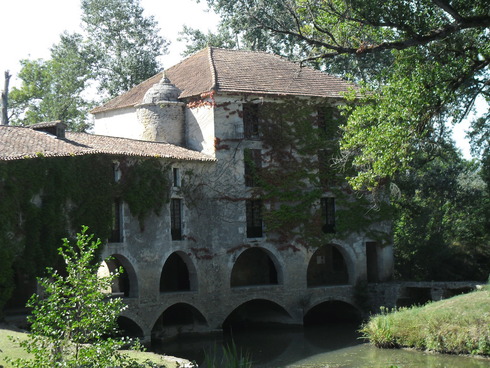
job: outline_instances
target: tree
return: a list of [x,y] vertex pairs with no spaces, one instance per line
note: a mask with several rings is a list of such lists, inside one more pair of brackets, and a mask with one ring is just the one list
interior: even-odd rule
[[[157,73],[161,69],[157,57],[166,52],[167,42],[158,35],[159,30],[153,17],[144,17],[138,0],[106,0],[102,1],[84,0],[82,4],[82,27],[85,32],[81,34],[62,34],[59,43],[53,46],[50,60],[21,60],[22,68],[18,76],[22,81],[21,87],[12,89],[10,96],[13,117],[12,123],[18,125],[27,125],[44,121],[63,120],[71,130],[85,130],[88,126],[88,112],[96,103],[101,103],[104,98],[114,97]],[[91,99],[86,96],[93,96],[96,86],[100,96]]]
[[468,279],[484,281],[488,276],[488,265],[490,261],[490,235],[488,231],[488,215],[490,208],[490,194],[482,176],[481,166],[476,162],[464,160],[450,142],[430,154],[424,153],[418,154],[410,169],[398,175],[397,182],[401,193],[392,200],[394,208],[394,234],[396,270],[397,278],[413,280],[461,280]]
[[33,359],[21,359],[11,362],[18,367],[48,368],[57,367],[138,367],[136,363],[126,355],[117,351],[129,341],[112,337],[117,330],[116,319],[125,308],[121,298],[107,298],[103,291],[110,288],[114,279],[119,276],[120,270],[106,277],[98,277],[97,272],[99,265],[96,261],[95,255],[101,240],[93,241],[93,236],[87,234],[88,227],[82,227],[82,231],[77,236],[76,246],[71,246],[67,239],[63,239],[63,246],[58,249],[66,264],[66,277],[48,267],[49,276],[39,280],[43,295],[33,295],[27,306],[33,309],[29,321],[31,325],[31,333],[20,344],[25,350],[33,355]]
[[82,26],[87,34],[87,41],[95,52],[95,71],[99,84],[99,89],[105,93],[107,97],[114,97],[156,74],[162,68],[156,58],[167,51],[168,42],[159,35],[159,29],[156,21],[153,16],[144,17],[142,8],[139,4],[139,0],[83,0],[81,4],[82,10]]
[[[374,189],[396,173],[409,167],[417,152],[438,143],[448,121],[455,123],[465,117],[479,94],[489,99],[488,65],[490,61],[490,14],[487,0],[478,0],[470,3],[460,0],[450,2],[445,0],[385,0],[381,2],[372,0],[289,0],[279,1],[267,0],[237,1],[228,4],[223,0],[207,0],[208,4],[223,16],[224,21],[236,21],[245,19],[244,23],[279,37],[292,50],[296,47],[305,62],[312,61],[328,71],[341,72],[340,66],[348,68],[343,74],[363,78],[368,83],[365,93],[357,93],[358,103],[351,109],[349,118],[343,129],[341,164],[353,165],[358,174],[351,177],[350,182],[357,189]],[[371,65],[376,66],[374,74],[365,68]]]
[[20,88],[13,88],[10,94],[10,98],[12,102],[12,125],[28,125],[46,121],[62,120],[73,130],[82,131],[87,127],[87,113],[92,103],[83,97],[83,93],[88,86],[92,75],[90,65],[92,61],[89,53],[84,49],[82,36],[78,34],[69,34],[65,33],[61,35],[60,42],[51,49],[51,60],[21,60],[22,68],[19,74],[22,84]]

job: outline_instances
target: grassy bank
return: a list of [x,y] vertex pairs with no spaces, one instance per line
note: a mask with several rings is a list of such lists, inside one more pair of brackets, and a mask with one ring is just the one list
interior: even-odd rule
[[490,355],[490,288],[485,289],[418,307],[405,308],[389,313],[388,312],[372,317],[360,330],[367,339],[376,346],[385,348],[408,347],[445,353]]
[[[13,336],[15,338],[24,339],[27,334],[23,332],[17,331],[4,326],[0,326],[0,368],[2,365],[6,368],[11,368],[11,365],[7,364],[5,358],[9,357],[14,359],[19,358],[27,358],[28,356],[26,352],[8,338],[9,336]],[[139,352],[129,351],[128,354],[140,362],[143,362],[149,360],[159,366],[163,366],[167,368],[174,368],[181,367],[187,361],[169,356],[164,356],[147,352]]]

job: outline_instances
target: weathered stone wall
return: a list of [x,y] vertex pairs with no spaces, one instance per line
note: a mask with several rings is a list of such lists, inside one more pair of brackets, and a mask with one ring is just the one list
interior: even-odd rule
[[[244,303],[256,300],[265,300],[283,309],[284,314],[264,315],[274,321],[293,324],[302,324],[304,315],[317,305],[330,301],[340,301],[360,307],[354,285],[367,278],[366,243],[372,240],[363,233],[354,233],[344,239],[335,239],[331,242],[340,253],[345,264],[348,279],[344,284],[308,287],[307,276],[310,262],[318,262],[315,248],[296,244],[280,244],[269,242],[266,236],[259,238],[247,238],[245,199],[250,197],[250,188],[245,187],[244,172],[244,149],[262,149],[261,141],[243,139],[242,105],[246,98],[239,96],[215,96],[202,105],[185,108],[185,139],[187,147],[216,157],[217,161],[212,163],[174,161],[169,163],[181,174],[181,185],[172,189],[171,197],[182,199],[182,240],[172,240],[171,234],[170,205],[166,205],[159,215],[152,215],[145,222],[143,231],[126,207],[124,213],[124,242],[106,246],[105,255],[113,255],[120,260],[129,277],[130,291],[126,300],[130,307],[124,314],[139,325],[147,339],[153,332],[165,337],[177,332],[218,331],[228,316]],[[273,274],[268,282],[262,284],[232,287],[231,282],[233,271],[240,257],[253,247],[262,250],[258,254],[265,255],[270,262],[267,266]],[[148,127],[143,134],[146,139],[178,140],[182,131],[178,131],[173,139],[166,131],[172,125],[163,125],[165,132],[161,132],[152,122],[173,116],[168,107],[156,105],[150,108],[139,108],[134,124]],[[172,254],[178,254],[189,275],[189,289],[160,292],[160,279],[167,261]],[[390,279],[392,271],[392,247],[387,245],[376,252],[379,280]],[[187,322],[176,327],[172,325],[172,317],[160,318],[173,308],[187,311]],[[242,278],[246,276],[245,270],[240,270]],[[389,231],[389,226],[382,225],[384,231]],[[265,265],[263,257],[259,261]]]

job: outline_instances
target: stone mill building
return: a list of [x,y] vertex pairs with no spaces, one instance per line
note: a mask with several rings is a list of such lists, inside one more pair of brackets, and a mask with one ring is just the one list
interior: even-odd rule
[[[343,104],[343,94],[354,86],[340,79],[267,53],[209,48],[200,51],[92,111],[95,118],[92,134],[66,132],[65,142],[73,148],[125,154],[135,158],[158,157],[169,167],[168,173],[171,186],[167,203],[161,211],[146,218],[143,228],[124,202],[118,203],[115,233],[104,248],[104,256],[113,256],[106,266],[110,270],[117,266],[125,268],[124,276],[114,285],[113,294],[122,296],[129,306],[120,322],[143,338],[166,338],[178,333],[217,331],[230,321],[271,322],[301,325],[316,311],[330,311],[325,306],[336,304],[341,309],[360,309],[359,284],[391,280],[393,268],[393,249],[390,240],[390,222],[376,219],[372,212],[363,212],[354,205],[360,199],[338,178],[324,185],[314,177],[323,171],[329,172],[330,162],[322,165],[322,156],[331,151],[309,147],[315,139],[307,129],[325,132],[328,144],[334,146],[338,135],[337,106]],[[360,216],[371,221],[364,227],[355,226]],[[294,144],[283,139],[295,135],[302,143]],[[286,198],[279,193],[283,189],[296,194]],[[308,198],[308,206],[301,206],[303,195]],[[288,223],[276,226],[277,218],[281,218]],[[282,169],[291,171],[291,176],[282,176]],[[297,193],[290,188],[293,184],[301,188]],[[40,130],[24,129],[33,135]],[[275,209],[278,216],[270,218]]]

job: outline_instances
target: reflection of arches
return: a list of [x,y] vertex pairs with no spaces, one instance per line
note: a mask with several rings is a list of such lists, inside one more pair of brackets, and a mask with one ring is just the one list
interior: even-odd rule
[[223,329],[238,328],[244,328],[256,325],[261,325],[266,323],[285,324],[292,324],[293,322],[291,315],[280,305],[272,301],[261,299],[254,299],[240,305],[231,312],[223,323]]
[[307,286],[309,287],[327,285],[332,285],[349,284],[349,275],[347,265],[344,257],[337,245],[327,244],[317,249],[311,258],[308,265],[307,276]]
[[167,259],[163,267],[160,279],[160,291],[163,292],[186,291],[197,289],[197,279],[195,266],[187,255],[182,252],[173,252]]
[[[202,330],[202,327],[208,326],[205,318],[199,310],[193,306],[185,303],[177,303],[166,309],[160,316],[155,323],[152,330],[152,337],[162,337],[176,335],[183,332],[194,332]],[[166,331],[171,331],[167,335]]]
[[323,302],[313,307],[304,315],[303,322],[305,326],[311,325],[312,326],[319,324],[341,322],[343,323],[348,322],[358,322],[361,320],[362,316],[361,312],[355,307],[347,302],[333,300]]
[[136,322],[129,318],[124,316],[119,316],[117,319],[117,323],[122,336],[124,336],[136,338],[144,338],[144,333],[142,329]]
[[278,284],[278,274],[276,264],[270,254],[263,249],[256,247],[245,250],[239,257],[238,257],[233,267],[231,275],[231,287],[244,286]]
[[138,287],[136,274],[133,267],[127,258],[118,254],[114,254],[104,261],[102,263],[99,269],[99,273],[103,275],[105,274],[112,273],[121,268],[122,268],[122,272],[118,278],[114,279],[111,290],[112,295],[116,296],[133,297],[137,297],[138,293]]

